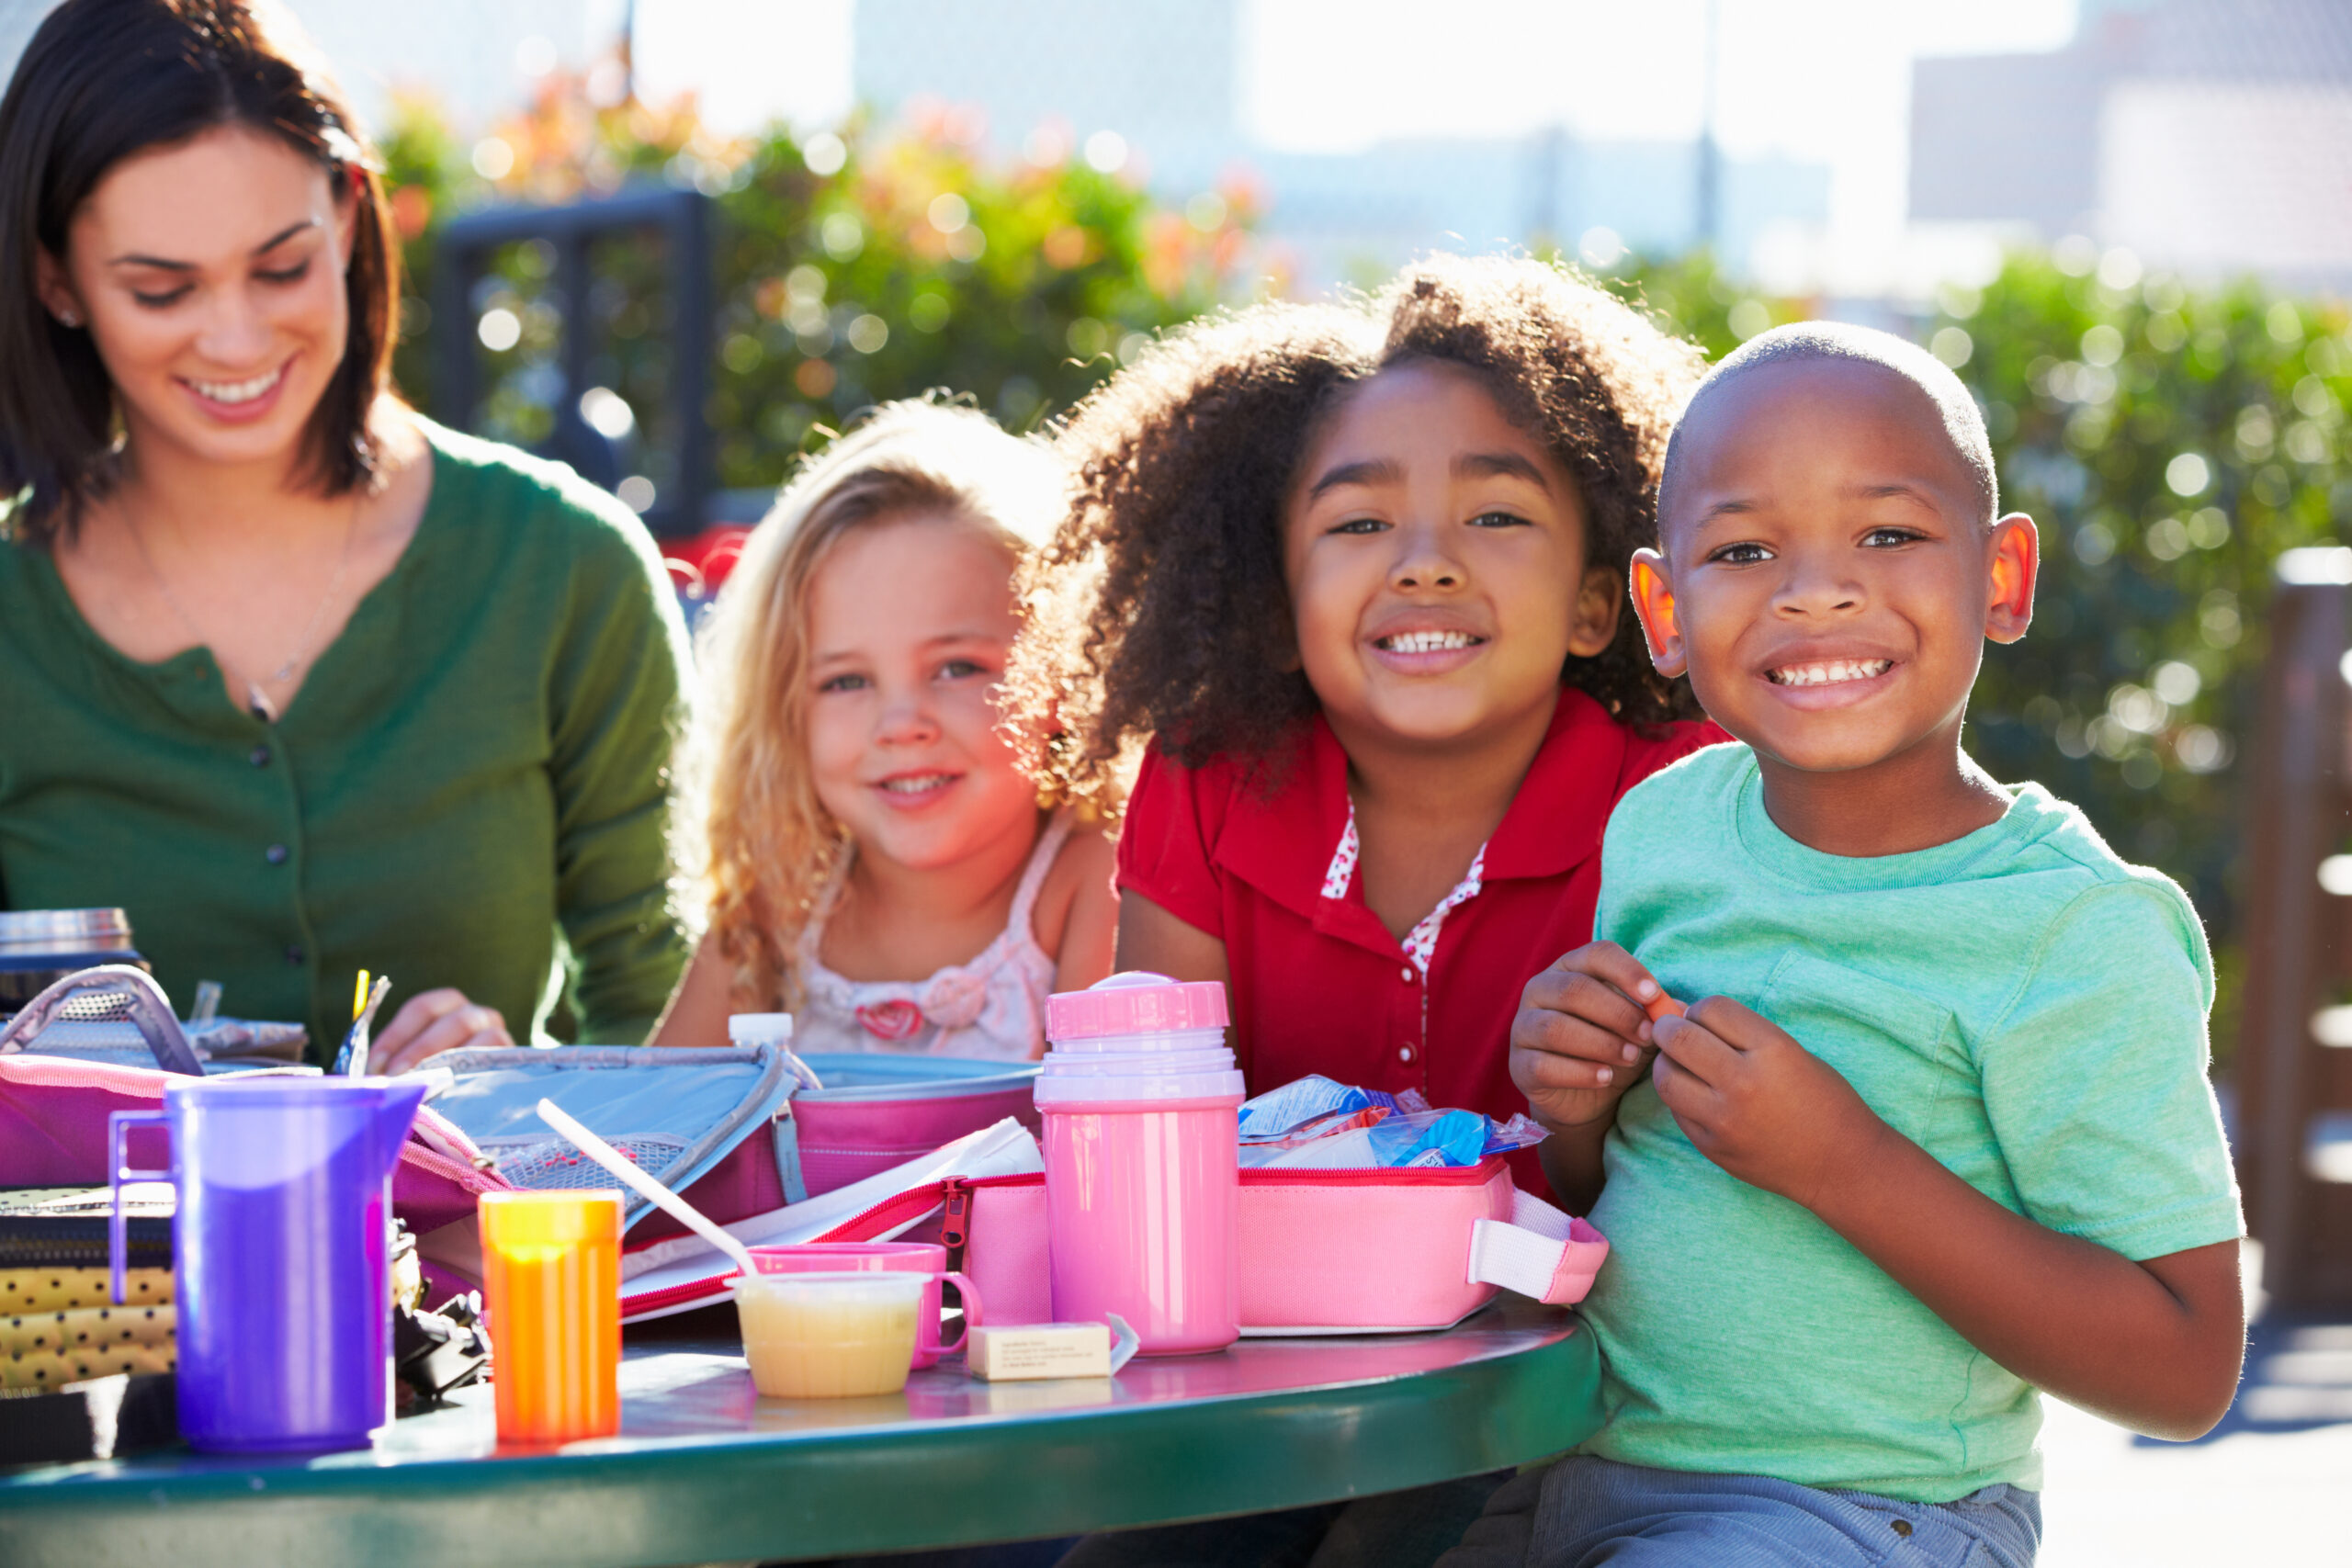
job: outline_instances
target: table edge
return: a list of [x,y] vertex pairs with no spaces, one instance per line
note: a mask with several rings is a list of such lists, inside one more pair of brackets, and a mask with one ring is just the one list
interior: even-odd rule
[[673,1441],[643,1450],[292,1470],[230,1466],[196,1475],[21,1475],[0,1482],[0,1561],[27,1567],[172,1562],[179,1568],[307,1556],[356,1564],[443,1559],[622,1568],[694,1561],[821,1558],[1062,1535],[1323,1503],[1507,1469],[1572,1448],[1599,1427],[1599,1356],[1589,1331],[1576,1322],[1557,1339],[1424,1372],[1313,1388],[1255,1391],[1171,1404],[1091,1406],[1013,1418],[865,1428]]

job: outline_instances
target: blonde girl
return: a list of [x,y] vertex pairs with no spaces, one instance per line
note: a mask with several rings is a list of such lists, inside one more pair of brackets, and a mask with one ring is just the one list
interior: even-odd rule
[[707,689],[682,811],[691,835],[679,863],[703,881],[708,928],[652,1043],[723,1044],[730,1010],[792,1010],[798,1048],[1032,1058],[1042,1052],[1045,995],[1091,984],[1110,972],[1116,919],[1109,841],[1023,772],[999,706],[999,689],[1022,620],[1012,578],[1054,529],[1066,502],[1066,475],[1046,446],[1011,436],[977,412],[917,400],[889,403],[803,468],[753,534],[718,603],[702,657]]

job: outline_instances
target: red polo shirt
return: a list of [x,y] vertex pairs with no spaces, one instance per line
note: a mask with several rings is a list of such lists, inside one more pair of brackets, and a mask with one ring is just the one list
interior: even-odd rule
[[[1526,980],[1589,938],[1600,882],[1602,831],[1615,802],[1634,784],[1684,754],[1726,738],[1710,723],[1679,723],[1641,734],[1614,721],[1594,699],[1569,687],[1518,792],[1484,851],[1479,889],[1445,914],[1425,974],[1363,900],[1361,875],[1347,873],[1344,897],[1327,897],[1327,874],[1351,818],[1345,753],[1321,717],[1315,718],[1275,793],[1264,795],[1244,767],[1220,759],[1193,771],[1149,752],[1128,806],[1117,852],[1118,883],[1226,944],[1238,1055],[1253,1096],[1310,1073],[1389,1092],[1417,1089],[1438,1107],[1467,1107],[1503,1120],[1526,1107],[1508,1071],[1509,1032]],[[1538,1195],[1549,1193],[1532,1147],[1511,1160],[1521,1187]]]

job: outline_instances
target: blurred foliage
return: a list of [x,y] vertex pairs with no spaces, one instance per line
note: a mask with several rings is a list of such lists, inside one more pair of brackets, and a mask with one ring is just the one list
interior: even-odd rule
[[2284,549],[2335,539],[2335,516],[2352,510],[2352,474],[2339,463],[2346,400],[2352,397],[2352,353],[2344,310],[2273,297],[2250,285],[2195,291],[2168,276],[2141,277],[2131,257],[2062,249],[2055,257],[2016,257],[1978,298],[1955,290],[1927,331],[1986,407],[2008,507],[2030,513],[2042,528],[2044,565],[2034,629],[2022,643],[1988,654],[1975,747],[1988,765],[2008,776],[2035,776],[2083,806],[2123,852],[2163,867],[2188,886],[2211,918],[2229,927],[2245,799],[2243,755],[2258,705],[2272,563]]
[[[859,124],[799,141],[781,129],[750,139],[721,138],[699,120],[691,103],[596,105],[581,80],[550,75],[526,111],[465,145],[427,101],[401,103],[384,148],[412,279],[395,370],[401,385],[441,417],[527,446],[547,440],[563,388],[552,246],[535,242],[504,248],[472,293],[484,395],[474,410],[439,409],[432,398],[427,331],[435,237],[448,217],[493,203],[575,201],[651,180],[697,187],[714,197],[717,308],[709,421],[720,488],[775,486],[798,453],[872,402],[945,387],[1020,430],[1073,403],[1157,332],[1218,304],[1257,259],[1249,231],[1256,197],[1247,186],[1195,194],[1180,210],[1166,209],[1117,170],[1094,167],[1066,131],[1042,126],[1009,165],[983,158],[977,118],[944,107],[919,109],[888,130]],[[617,394],[635,418],[641,470],[657,487],[674,410],[666,401],[673,332],[662,240],[651,232],[604,241],[592,254],[590,383]]]
[[1699,343],[1711,361],[1720,358],[1747,339],[1770,327],[1815,315],[1812,302],[1766,295],[1725,274],[1709,251],[1701,248],[1664,261],[1628,253],[1592,276],[1601,284],[1646,310],[1672,330]]
[[[2344,461],[2346,402],[2352,401],[2352,338],[2344,304],[2285,299],[2250,283],[2201,288],[2076,239],[2043,254],[2016,254],[1984,288],[1947,287],[1912,326],[1920,341],[1958,371],[1985,410],[2007,509],[2029,513],[2041,529],[2043,566],[2032,630],[2018,645],[1989,648],[1973,705],[1969,748],[1998,778],[2037,780],[2081,807],[2122,855],[2164,869],[2190,890],[2214,939],[2222,995],[2215,1010],[2216,1057],[2229,1055],[2242,960],[2235,937],[2252,724],[2258,709],[2273,561],[2284,549],[2339,540],[2338,517],[2352,516],[2352,468]],[[1630,260],[1610,280],[1718,355],[1768,325],[1816,313],[1817,301],[1760,299],[1725,283],[1702,254],[1665,263]]]

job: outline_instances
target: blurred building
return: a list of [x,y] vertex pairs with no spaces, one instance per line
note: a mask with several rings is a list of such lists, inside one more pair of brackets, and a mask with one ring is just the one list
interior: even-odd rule
[[404,90],[424,90],[461,126],[494,121],[526,100],[532,79],[551,71],[583,72],[611,50],[620,27],[621,0],[500,0],[489,6],[465,0],[284,0],[334,68],[363,120],[378,130],[389,126],[394,96]]
[[[508,112],[523,99],[532,78],[551,70],[583,71],[610,51],[621,23],[625,0],[499,0],[492,6],[464,0],[284,0],[333,68],[365,124],[379,132],[389,123],[395,96],[403,89],[424,88],[462,124],[479,124]],[[58,0],[0,0],[0,79],[12,71],[22,49]]]
[[2282,284],[2352,288],[2352,6],[2340,0],[2085,0],[2078,37],[2064,50],[2041,54],[1923,60],[1914,65],[1909,215],[1917,221],[1996,226],[2046,242],[2076,232],[2132,250],[2145,263],[2207,276],[2253,272]]
[[992,140],[1007,152],[1018,151],[1031,131],[1054,125],[1081,140],[1105,130],[1119,136],[1154,179],[1196,191],[1211,184],[1226,163],[1241,152],[1238,62],[1244,53],[1238,0],[998,0],[983,6],[957,0],[854,0],[852,28],[853,96],[888,119],[926,98],[981,111]]
[[1674,251],[1706,238],[1736,267],[1747,266],[1759,241],[1780,225],[1818,226],[1828,216],[1828,168],[1781,159],[1724,161],[1713,224],[1702,219],[1697,144],[1587,141],[1556,128],[1522,136],[1393,141],[1351,153],[1295,153],[1257,144],[1245,123],[1243,0],[1000,0],[984,7],[956,0],[856,0],[851,39],[854,96],[888,118],[922,99],[979,110],[997,146],[1015,151],[1042,126],[1082,147],[1107,131],[1154,188],[1175,201],[1241,176],[1261,189],[1268,205],[1259,231],[1291,253],[1304,279],[1317,284],[1385,273],[1416,253],[1444,245],[1479,249],[1547,242]]

